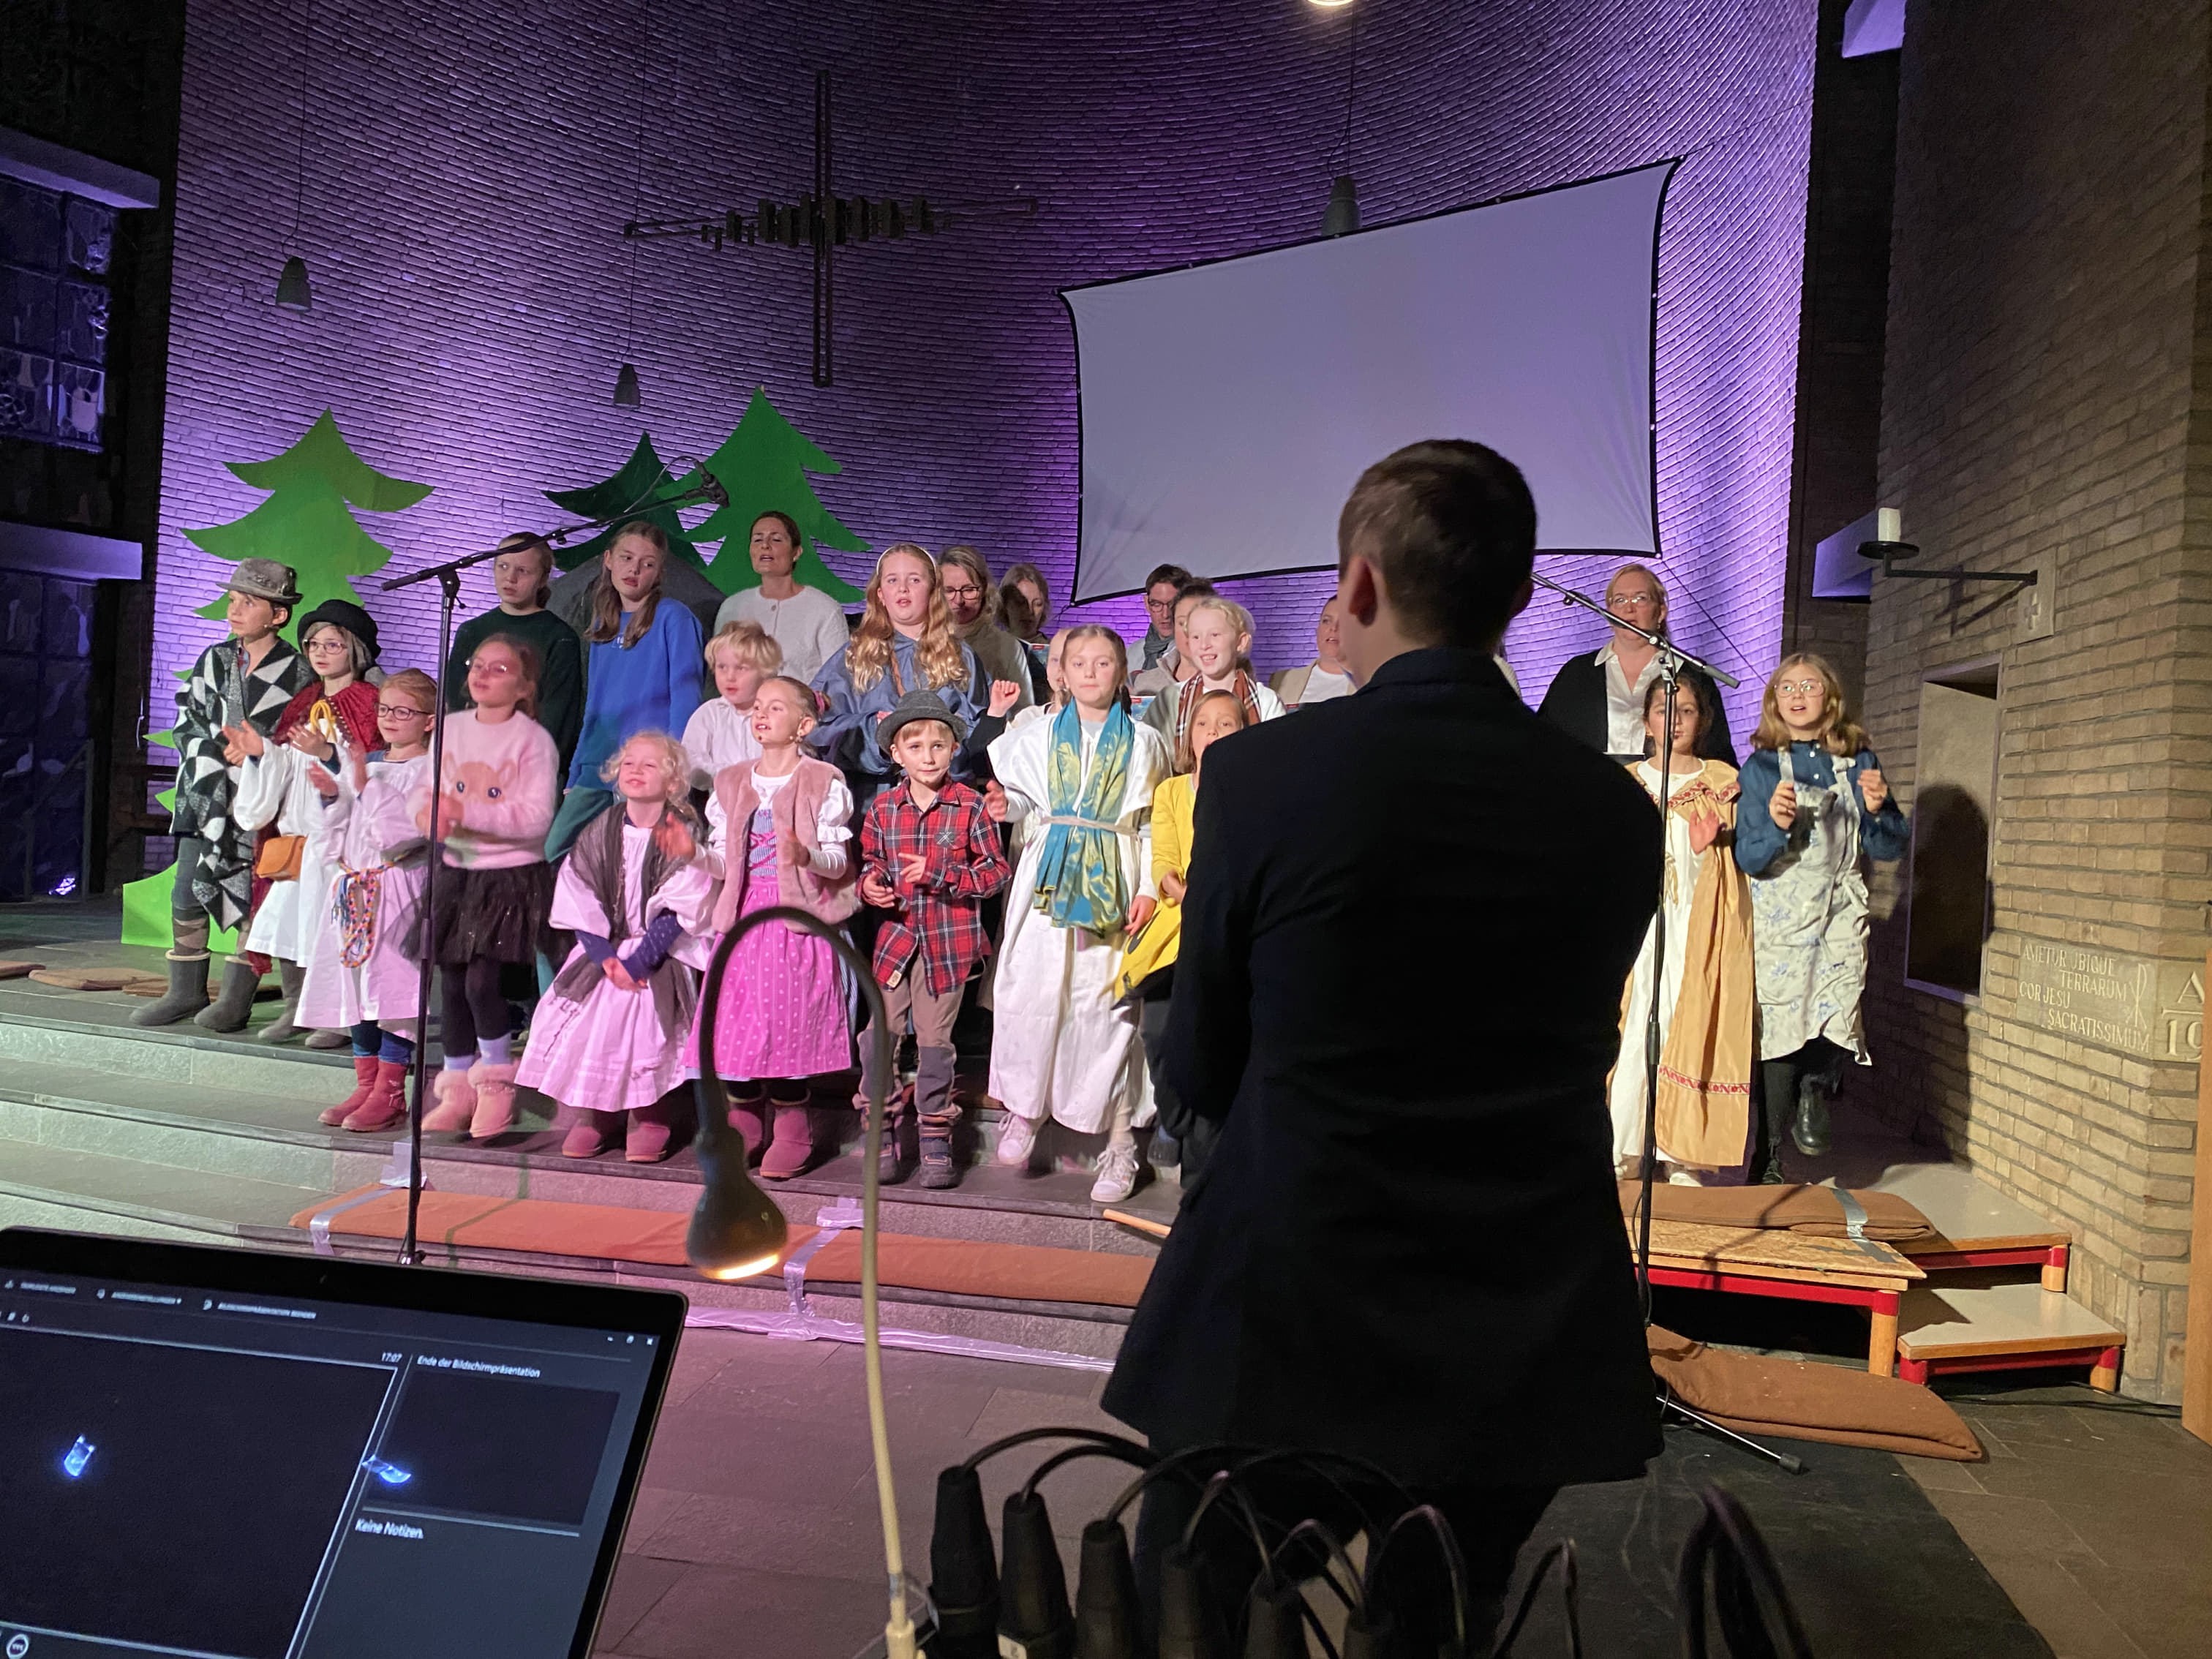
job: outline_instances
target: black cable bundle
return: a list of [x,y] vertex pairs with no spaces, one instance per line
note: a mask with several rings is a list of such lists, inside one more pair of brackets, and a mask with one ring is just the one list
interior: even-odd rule
[[[1449,1588],[1449,1627],[1434,1659],[1463,1659],[1489,1632],[1470,1630],[1466,1565],[1449,1523],[1434,1505],[1415,1504],[1394,1480],[1359,1459],[1218,1445],[1163,1456],[1129,1439],[1083,1428],[1039,1428],[1007,1437],[940,1473],[931,1558],[937,1625],[926,1646],[937,1659],[1306,1659],[1310,1645],[1330,1659],[1432,1659],[1407,1650],[1407,1605],[1394,1588],[1393,1566],[1407,1549],[1433,1549]],[[1707,1580],[1724,1650],[1734,1659],[1813,1659],[1771,1556],[1741,1505],[1722,1490],[1706,1488],[1704,1514],[1685,1546],[1677,1582],[1686,1659],[1707,1659]],[[1105,1513],[1085,1526],[1073,1604],[1040,1483],[1066,1463],[1100,1456],[1127,1462],[1139,1471]],[[1188,1523],[1160,1558],[1158,1630],[1146,1631],[1123,1516],[1156,1480],[1178,1480],[1198,1495]],[[1259,1474],[1308,1477],[1344,1498],[1371,1541],[1364,1573],[1356,1573],[1343,1541],[1317,1519],[1286,1524],[1256,1507],[1244,1486]],[[1575,1547],[1565,1540],[1538,1559],[1493,1655],[1508,1659],[1552,1569],[1558,1565],[1571,1659],[1583,1656]],[[981,1493],[980,1464],[1004,1451],[1048,1438],[1074,1442],[1048,1455],[1003,1504],[1000,1552],[994,1556]],[[1333,1643],[1304,1594],[1310,1583],[1336,1595],[1346,1613],[1341,1645]],[[1228,1536],[1249,1540],[1254,1576],[1245,1586],[1217,1582]],[[1358,1488],[1388,1495],[1395,1512],[1378,1515],[1358,1498]],[[1210,1551],[1197,1547],[1201,1527],[1212,1517],[1218,1526]]]

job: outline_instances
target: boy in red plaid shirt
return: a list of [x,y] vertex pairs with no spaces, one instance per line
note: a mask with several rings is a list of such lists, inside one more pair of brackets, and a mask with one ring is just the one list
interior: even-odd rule
[[[878,744],[904,771],[904,781],[874,798],[862,823],[860,894],[868,904],[893,912],[877,933],[872,965],[883,994],[894,1048],[910,1018],[918,1047],[914,1101],[890,1116],[878,1164],[883,1181],[901,1179],[897,1129],[908,1109],[919,1118],[921,1184],[927,1188],[955,1187],[960,1176],[952,1155],[951,1133],[960,1113],[952,1100],[955,1060],[951,1034],[966,982],[991,953],[991,939],[981,917],[982,901],[1006,888],[1012,877],[998,826],[987,817],[980,792],[948,776],[967,731],[935,692],[922,689],[908,694],[881,720]],[[859,1103],[865,1108],[874,1063],[872,1034],[862,1032],[863,1082]]]

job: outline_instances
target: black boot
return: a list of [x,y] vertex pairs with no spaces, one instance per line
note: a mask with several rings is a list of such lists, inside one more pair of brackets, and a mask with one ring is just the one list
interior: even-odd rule
[[1799,1079],[1796,1115],[1791,1127],[1791,1138],[1798,1151],[1809,1158],[1827,1154],[1832,1146],[1832,1125],[1828,1101],[1829,1080],[1818,1073],[1808,1072]]
[[166,959],[170,988],[163,996],[131,1013],[131,1024],[143,1027],[167,1026],[191,1018],[207,1007],[210,956],[204,949],[193,954],[183,954],[173,950]]
[[921,1048],[918,1053],[915,1100],[920,1137],[921,1184],[924,1188],[942,1189],[957,1186],[961,1175],[953,1152],[952,1134],[961,1112],[952,1098],[956,1055],[953,1048]]
[[228,1034],[244,1030],[249,1022],[252,1006],[262,977],[240,955],[228,959],[218,998],[195,1016],[195,1023],[204,1029]]
[[[902,1084],[896,1068],[897,1043],[891,1045],[894,1063],[884,1103],[883,1138],[878,1152],[878,1174],[880,1183],[893,1185],[904,1178],[898,1142],[902,1116],[911,1116],[911,1097]],[[876,1048],[872,1029],[863,1031],[858,1042],[862,1060],[860,1087],[854,1103],[861,1115],[862,1153],[864,1157],[869,1112],[873,1094],[876,1062]]]
[[304,979],[303,964],[278,958],[276,962],[282,991],[283,1001],[277,1018],[260,1034],[260,1041],[269,1043],[282,1043],[299,1034],[300,1029],[294,1021]]

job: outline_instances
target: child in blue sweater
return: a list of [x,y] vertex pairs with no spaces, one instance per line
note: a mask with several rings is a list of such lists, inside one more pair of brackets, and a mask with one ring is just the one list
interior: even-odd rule
[[641,520],[624,525],[605,555],[602,574],[593,586],[591,624],[585,633],[586,689],[581,728],[567,777],[568,787],[544,847],[548,861],[559,860],[583,828],[614,802],[614,794],[602,785],[601,769],[629,737],[641,731],[681,732],[701,700],[703,659],[702,629],[695,615],[683,605],[662,602],[661,578],[669,555],[666,537],[658,526]]
[[1750,757],[1741,772],[1734,856],[1750,881],[1764,1104],[1755,1164],[1760,1182],[1780,1182],[1779,1133],[1786,1124],[1800,1152],[1818,1157],[1831,1147],[1828,1098],[1836,1091],[1845,1060],[1869,1065],[1861,1012],[1867,962],[1868,891],[1861,860],[1893,860],[1905,851],[1910,833],[1863,730],[1852,720],[1836,672],[1818,655],[1786,657],[1769,681]]

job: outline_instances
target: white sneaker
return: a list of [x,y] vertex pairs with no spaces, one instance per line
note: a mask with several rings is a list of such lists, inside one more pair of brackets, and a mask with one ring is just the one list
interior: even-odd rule
[[1110,1143],[1100,1154],[1096,1167],[1097,1176],[1089,1196],[1096,1203],[1118,1202],[1129,1197],[1135,1186],[1139,1165],[1137,1149],[1133,1143]]
[[1008,1110],[1001,1119],[995,1154],[996,1161],[1001,1165],[1016,1168],[1025,1167],[1029,1162],[1034,1147],[1037,1127],[1036,1122]]

